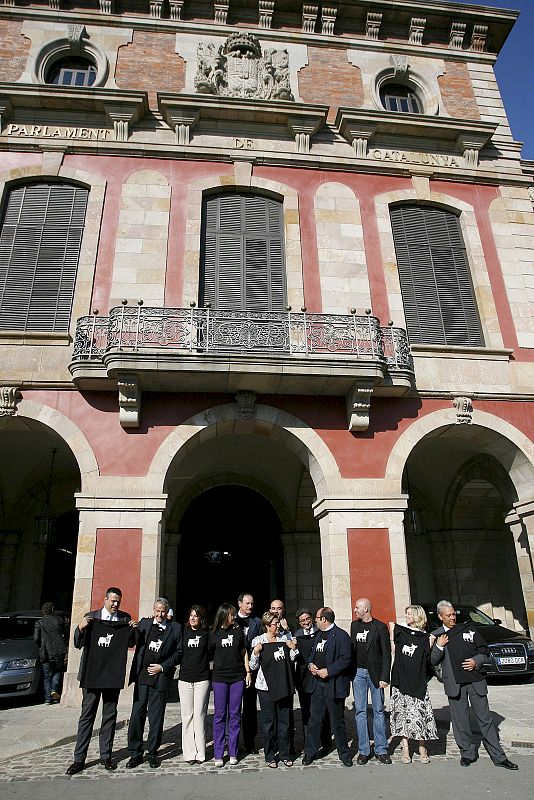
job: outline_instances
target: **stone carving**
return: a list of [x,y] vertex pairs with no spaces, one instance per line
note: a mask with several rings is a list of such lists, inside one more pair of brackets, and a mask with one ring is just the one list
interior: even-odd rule
[[333,35],[335,22],[337,14],[337,6],[323,6],[322,10],[321,25],[322,23],[321,33],[324,35]]
[[260,41],[250,33],[237,32],[230,35],[224,45],[217,47],[212,43],[197,45],[197,73],[195,77],[195,88],[198,93],[209,94],[226,97],[235,97],[251,99],[284,100],[294,100],[291,90],[289,78],[289,56],[287,50],[268,49],[262,52]]
[[254,417],[255,411],[256,394],[252,391],[243,390],[238,392],[235,397],[238,406],[237,411],[239,418],[248,419]]
[[528,187],[528,191],[531,202],[534,204],[534,187],[530,186],[532,187]]
[[272,25],[272,20],[274,12],[274,0],[259,0],[259,27],[265,29],[270,29]]
[[17,403],[21,396],[19,388],[16,386],[0,386],[0,416],[12,416],[16,415],[17,407]]
[[452,22],[449,37],[449,49],[463,49],[464,38],[466,29],[466,24],[458,22]]
[[214,0],[215,22],[217,24],[226,24],[227,20],[228,13],[229,7],[229,0]]
[[99,0],[99,4],[100,12],[104,14],[111,14],[115,12],[115,0]]
[[349,392],[346,397],[347,407],[348,430],[354,433],[367,430],[369,425],[370,409],[370,405],[373,389],[370,387],[362,385],[355,385]]
[[380,29],[382,21],[382,13],[372,12],[368,12],[367,16],[366,25],[366,37],[374,40],[378,40],[379,36]]
[[471,399],[468,397],[455,397],[452,402],[453,405],[456,409],[456,424],[472,424],[472,417],[473,407]]
[[406,55],[396,54],[392,54],[390,58],[394,71],[394,77],[399,78],[405,78],[407,75],[409,67],[407,57]]
[[317,18],[318,10],[318,4],[304,4],[302,11],[302,32],[307,33],[314,33]]
[[150,16],[154,18],[161,18],[162,16],[163,4],[163,0],[150,0],[149,4]]
[[119,422],[123,428],[139,427],[139,423],[141,400],[141,393],[139,388],[137,379],[135,375],[124,375],[118,379],[119,403]]
[[415,45],[422,45],[423,39],[424,30],[426,25],[426,18],[419,18],[413,17],[411,20],[409,35],[409,43]]
[[169,0],[170,14],[170,18],[173,20],[181,20],[182,16],[182,12],[185,0]]
[[486,39],[487,38],[488,26],[484,25],[474,25],[470,45],[470,50],[477,52],[483,52],[485,47]]
[[89,37],[88,36],[84,25],[68,24],[68,39],[70,47],[74,49],[80,49],[82,45],[82,40]]

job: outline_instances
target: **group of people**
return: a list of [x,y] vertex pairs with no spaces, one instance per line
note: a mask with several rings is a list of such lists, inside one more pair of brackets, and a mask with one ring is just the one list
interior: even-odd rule
[[[426,631],[426,614],[420,606],[407,607],[405,624],[386,624],[373,617],[371,603],[366,597],[356,601],[350,635],[335,624],[335,611],[322,606],[314,615],[305,607],[297,612],[298,629],[293,633],[287,621],[283,602],[275,598],[261,619],[253,615],[253,595],[240,594],[236,607],[223,602],[209,628],[205,608],[197,604],[190,607],[184,626],[170,619],[168,600],[157,598],[152,615],[137,622],[119,608],[123,594],[114,586],[107,590],[102,609],[87,613],[74,631],[74,645],[82,650],[79,677],[83,698],[73,762],[66,771],[71,776],[83,770],[98,705],[102,699],[102,719],[99,742],[101,762],[108,771],[117,768],[112,756],[119,693],[124,683],[128,647],[136,645],[129,677],[135,688],[128,732],[129,770],[142,764],[145,723],[148,715],[148,734],[145,746],[150,767],[158,768],[166,705],[176,666],[180,665],[178,685],[181,707],[183,759],[192,765],[206,761],[206,721],[210,688],[213,692],[213,745],[215,766],[223,767],[225,748],[231,765],[237,764],[240,734],[247,752],[257,752],[258,700],[261,737],[267,766],[274,769],[281,763],[290,768],[295,758],[293,696],[298,691],[304,736],[303,766],[310,764],[334,744],[343,766],[352,767],[345,721],[345,700],[353,688],[358,746],[357,764],[366,765],[374,754],[379,764],[391,764],[384,711],[384,689],[391,684],[391,734],[402,738],[402,763],[411,763],[409,740],[417,741],[420,762],[429,763],[426,741],[439,738],[427,688],[429,666],[442,662],[444,686],[449,702],[454,736],[460,750],[461,766],[468,766],[478,758],[469,722],[469,706],[475,714],[494,765],[517,770],[503,751],[488,707],[486,682],[480,670],[489,650],[470,623],[457,625],[453,604],[441,600],[437,610],[443,626],[429,635]],[[367,709],[369,694],[373,712],[373,752],[368,728]]]

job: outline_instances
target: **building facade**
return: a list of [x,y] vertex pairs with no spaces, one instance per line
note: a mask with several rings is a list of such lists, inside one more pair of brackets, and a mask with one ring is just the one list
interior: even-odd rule
[[[512,136],[492,68],[518,13],[436,0],[351,0],[342,4],[277,0],[96,0],[82,3],[5,1],[0,8],[1,229],[0,234],[0,420],[1,608],[33,607],[50,598],[77,618],[100,602],[108,584],[123,588],[123,607],[135,615],[148,613],[156,595],[168,595],[180,616],[193,601],[214,608],[244,590],[254,592],[258,612],[277,594],[292,613],[301,605],[331,605],[345,627],[357,596],[370,596],[378,618],[395,619],[409,602],[434,602],[443,596],[480,606],[513,628],[534,630],[534,418],[534,257],[533,164],[521,160],[521,146]],[[74,685],[78,654],[72,653],[67,685]]]

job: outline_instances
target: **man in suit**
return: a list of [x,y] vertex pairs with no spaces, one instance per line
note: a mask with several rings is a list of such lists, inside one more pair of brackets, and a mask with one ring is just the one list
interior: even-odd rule
[[382,622],[372,617],[372,605],[368,598],[361,598],[356,601],[354,611],[356,618],[351,625],[351,637],[354,676],[353,687],[358,745],[357,765],[366,765],[371,757],[371,752],[367,716],[368,693],[370,693],[373,712],[373,732],[375,757],[382,764],[392,764],[388,751],[384,710],[384,689],[389,685],[391,662],[391,645],[387,626]]
[[86,757],[99,704],[102,698],[102,717],[99,737],[100,759],[106,770],[116,770],[116,765],[111,759],[116,724],[117,710],[120,688],[104,688],[100,686],[85,686],[89,652],[94,643],[91,634],[93,620],[101,620],[114,623],[119,622],[127,622],[132,628],[128,643],[133,646],[135,639],[134,629],[137,625],[126,612],[120,611],[122,592],[118,587],[109,587],[106,592],[102,609],[88,612],[74,630],[74,646],[78,649],[83,649],[78,676],[82,689],[83,696],[73,762],[67,769],[66,774],[74,775],[84,770]]
[[[310,654],[314,638],[318,631],[314,624],[312,613],[307,607],[299,608],[296,614],[296,619],[299,626],[295,632],[299,653],[296,659],[295,678],[295,686],[298,693],[304,739],[306,741],[308,725],[311,713],[311,699],[313,690],[315,686],[315,680],[308,668],[308,658]],[[331,733],[328,713],[325,711],[321,733],[323,754],[327,754],[331,747]]]
[[142,618],[139,622],[137,630],[137,642],[130,673],[130,683],[134,683],[134,697],[128,732],[128,747],[130,758],[126,765],[127,770],[141,765],[143,758],[143,737],[146,718],[148,712],[149,726],[149,733],[147,741],[148,761],[151,768],[159,768],[157,753],[161,743],[166,705],[176,666],[182,658],[182,625],[167,619],[169,604],[166,598],[158,598],[154,604],[152,617]]
[[[257,753],[255,741],[257,733],[257,692],[255,686],[256,671],[251,676],[251,682],[244,692],[242,708],[242,732],[244,748],[248,753]],[[263,633],[261,620],[252,614],[254,603],[253,596],[249,593],[241,593],[238,598],[238,609],[236,621],[243,631],[247,652],[250,658],[252,646],[252,640]]]
[[304,749],[303,765],[306,766],[312,763],[321,746],[321,731],[326,710],[328,713],[339,757],[344,766],[351,767],[353,762],[350,757],[344,716],[345,700],[350,690],[350,679],[351,647],[349,635],[336,625],[334,611],[327,606],[317,610],[315,621],[319,631],[314,638],[308,661],[308,668],[314,680],[314,684],[311,694],[311,712]]
[[475,627],[467,623],[456,625],[456,610],[449,601],[443,600],[437,604],[437,613],[443,625],[431,634],[436,637],[431,653],[431,665],[442,664],[442,674],[445,692],[448,698],[454,738],[460,750],[460,763],[462,767],[469,767],[478,757],[471,730],[469,709],[470,705],[480,728],[485,746],[495,766],[513,770],[518,769],[517,765],[509,760],[502,749],[489,707],[487,684],[480,670],[489,653],[489,649]]

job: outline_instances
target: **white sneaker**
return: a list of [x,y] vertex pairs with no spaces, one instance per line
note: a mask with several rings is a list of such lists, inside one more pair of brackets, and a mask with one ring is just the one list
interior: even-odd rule
[[214,761],[215,767],[216,767],[220,768],[224,766],[224,762],[223,759],[215,759]]
[[234,766],[238,764],[238,760],[237,757],[234,756],[229,758],[229,764],[232,766]]

